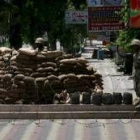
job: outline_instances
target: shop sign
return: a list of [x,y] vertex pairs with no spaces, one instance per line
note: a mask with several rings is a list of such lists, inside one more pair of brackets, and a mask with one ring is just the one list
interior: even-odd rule
[[124,22],[121,21],[121,17],[120,12],[122,8],[122,6],[106,6],[104,7],[88,7],[88,31],[94,32],[99,31],[109,31],[113,30],[113,31],[117,30],[121,30],[124,29]]
[[87,24],[87,11],[68,11],[68,9],[65,13],[65,23],[68,24]]
[[120,6],[122,1],[123,0],[104,0],[105,6],[106,4],[107,3],[113,6]]
[[102,5],[102,1],[104,0],[88,0],[88,6],[101,6]]

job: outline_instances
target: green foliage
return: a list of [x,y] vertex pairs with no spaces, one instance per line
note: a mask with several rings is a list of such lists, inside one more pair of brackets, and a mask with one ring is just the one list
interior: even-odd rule
[[70,48],[74,46],[72,45],[76,45],[79,46],[79,42],[80,38],[85,36],[86,34],[86,26],[80,25],[65,25],[64,21],[65,11],[65,10],[70,9],[77,10],[75,9],[81,10],[85,10],[86,8],[86,1],[84,0],[80,0],[76,1],[72,0],[23,0],[8,0],[10,1],[1,0],[0,3],[0,30],[1,34],[10,36],[9,37],[10,43],[12,47],[18,48],[18,45],[20,48],[22,41],[27,42],[33,44],[34,44],[34,42],[35,38],[41,36],[47,31],[49,39],[49,43],[53,46],[55,45],[56,39],[60,39],[65,48],[67,47]]
[[75,48],[79,48],[81,47],[81,43],[84,43],[82,42],[83,40],[81,39],[87,37],[87,32],[86,25],[66,25],[64,29],[63,28],[63,33],[61,37],[62,46],[64,46],[65,50],[66,48],[68,52],[72,52],[75,51]]
[[116,41],[116,44],[120,47],[126,50],[127,51],[131,50],[130,44],[133,38],[134,39],[135,38],[140,39],[139,36],[140,38],[140,30],[138,29],[134,29],[130,28],[126,30],[124,30],[119,32],[119,36]]
[[135,29],[130,27],[129,25],[130,11],[129,4],[129,0],[125,0],[124,3],[124,7],[121,12],[121,14],[123,14],[122,22],[123,21],[124,21],[126,25],[126,28],[124,30],[120,31],[119,32],[118,38],[116,39],[115,44],[116,44],[121,48],[122,48],[127,51],[131,51],[130,42],[131,44],[132,39],[136,38],[139,39],[140,39],[140,29]]

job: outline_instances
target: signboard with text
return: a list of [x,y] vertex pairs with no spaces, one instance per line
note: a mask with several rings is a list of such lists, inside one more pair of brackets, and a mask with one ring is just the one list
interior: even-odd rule
[[102,5],[107,6],[120,6],[122,4],[122,0],[87,0],[88,6],[104,6]]
[[106,5],[106,3],[107,3],[113,6],[120,6],[122,1],[123,0],[104,0],[104,5]]
[[125,25],[124,27],[124,22],[120,21],[121,17],[120,15],[120,11],[122,8],[122,6],[107,6],[103,7],[88,7],[88,31],[91,32],[103,31],[120,30],[124,29]]
[[65,14],[65,23],[68,24],[87,24],[87,11],[66,11]]
[[101,6],[102,4],[102,0],[88,0],[88,6]]

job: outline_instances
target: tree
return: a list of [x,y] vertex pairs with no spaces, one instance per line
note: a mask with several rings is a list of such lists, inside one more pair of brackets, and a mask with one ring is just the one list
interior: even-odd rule
[[[85,9],[85,2],[84,0],[77,2],[73,0],[20,0],[1,0],[0,7],[2,7],[2,11],[0,8],[0,19],[0,23],[1,31],[5,32],[9,35],[9,39],[11,47],[13,47],[17,49],[22,46],[22,41],[27,42],[33,44],[34,44],[34,42],[35,38],[41,36],[47,31],[49,39],[49,42],[54,50],[55,46],[56,39],[60,39],[65,46],[65,47],[69,46],[73,47],[73,43],[70,42],[74,42],[74,44],[79,41],[79,34],[83,35],[84,33],[85,35],[86,26],[65,26],[64,19],[65,14],[65,10],[69,8],[70,4],[72,4],[75,10],[76,9],[78,8],[80,10]],[[67,35],[68,31],[72,32],[71,33],[71,40],[67,39],[66,35]],[[83,34],[83,29],[85,29]]]
[[121,10],[121,14],[123,14],[123,18],[122,19],[126,24],[126,28],[123,30],[119,32],[118,38],[117,38],[115,43],[121,48],[126,49],[124,50],[129,51],[131,50],[130,45],[130,44],[132,40],[133,39],[135,38],[140,39],[140,29],[134,29],[129,26],[129,21],[130,13],[129,2],[130,1],[126,0],[124,4],[124,7],[122,11]]

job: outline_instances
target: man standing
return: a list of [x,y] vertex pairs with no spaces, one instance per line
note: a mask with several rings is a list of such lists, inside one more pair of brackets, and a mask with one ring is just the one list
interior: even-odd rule
[[[131,43],[132,48],[133,52],[133,72],[134,84],[134,88],[137,96],[140,98],[140,40],[136,39],[133,39]],[[140,104],[137,106],[135,107],[140,109]],[[139,102],[140,103],[140,100]]]

